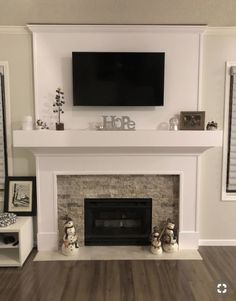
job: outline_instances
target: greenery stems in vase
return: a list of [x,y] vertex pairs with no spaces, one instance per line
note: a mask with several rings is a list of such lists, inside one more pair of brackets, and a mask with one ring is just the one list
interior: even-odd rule
[[53,107],[53,111],[56,115],[57,113],[57,119],[58,121],[56,123],[56,130],[64,130],[64,123],[61,122],[61,114],[63,114],[64,113],[63,108],[64,103],[65,105],[64,97],[64,93],[61,88],[57,88],[56,91],[55,102],[54,100]]

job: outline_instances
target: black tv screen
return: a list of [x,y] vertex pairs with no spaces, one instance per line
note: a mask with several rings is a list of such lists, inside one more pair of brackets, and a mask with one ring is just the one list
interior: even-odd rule
[[163,106],[164,102],[164,77],[165,53],[141,52],[72,52],[72,58],[73,80],[73,104],[76,106]]

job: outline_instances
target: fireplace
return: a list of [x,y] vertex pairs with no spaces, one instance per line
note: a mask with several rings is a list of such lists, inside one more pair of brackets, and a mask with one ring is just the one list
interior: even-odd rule
[[[83,246],[84,232],[84,198],[123,197],[123,192],[128,197],[149,197],[153,199],[152,218],[154,226],[172,215],[175,220],[176,215],[179,223],[179,232],[178,239],[180,249],[196,249],[198,245],[199,234],[198,229],[198,200],[200,194],[198,188],[199,175],[198,166],[198,155],[208,148],[215,146],[220,146],[222,139],[222,132],[198,131],[187,131],[179,131],[175,133],[170,131],[135,131],[129,132],[121,131],[117,133],[101,131],[94,132],[90,131],[65,131],[61,134],[50,131],[43,133],[39,131],[15,131],[14,145],[18,147],[27,147],[32,149],[36,156],[38,208],[38,225],[37,242],[39,251],[58,250],[59,241],[63,236],[63,222],[59,217],[65,213],[73,218],[80,240],[80,245]],[[169,190],[169,185],[158,185],[161,189],[153,191],[148,187],[156,181],[150,179],[151,176],[160,178],[161,183],[168,176],[179,177],[179,184],[173,190]],[[127,181],[126,177],[143,178],[143,187],[139,183]],[[60,185],[60,179],[65,177],[71,178],[71,185],[65,182]],[[119,190],[114,190],[115,184],[113,182],[122,178]],[[163,193],[162,187],[165,187],[165,192],[172,191],[173,199]],[[108,190],[106,182],[111,186]]]
[[[151,217],[151,227],[156,226],[160,229],[168,217],[175,222],[177,228],[179,228],[179,192],[180,180],[179,175],[131,174],[118,174],[94,175],[57,175],[57,209],[59,237],[58,247],[60,247],[64,233],[64,217],[67,215],[73,219],[76,228],[80,246],[87,244],[85,241],[85,233],[88,228],[85,229],[87,207],[92,200],[93,210],[91,214],[96,215],[100,209],[100,204],[94,200],[105,201],[101,204],[107,208],[112,207],[125,208],[125,206],[134,207],[138,207],[143,206],[145,201],[152,204],[150,213]],[[132,221],[132,215],[128,222],[138,226],[137,216]],[[120,217],[114,216],[118,221],[112,221],[114,229],[114,224],[119,222]],[[141,217],[139,222],[144,228],[143,220],[145,218]],[[109,224],[108,220],[103,222],[108,226],[102,230],[107,230]],[[128,201],[136,201],[136,203],[128,204]],[[99,220],[100,228],[103,221]],[[133,244],[140,244],[140,242],[133,242]],[[148,236],[152,230],[149,228]],[[116,205],[122,201],[122,205]],[[110,219],[113,219],[114,213],[113,214]],[[115,204],[107,204],[113,202]],[[142,210],[147,210],[143,207]]]
[[85,245],[144,245],[149,244],[149,236],[151,232],[152,220],[152,198],[116,198],[102,199],[84,199],[85,217]]

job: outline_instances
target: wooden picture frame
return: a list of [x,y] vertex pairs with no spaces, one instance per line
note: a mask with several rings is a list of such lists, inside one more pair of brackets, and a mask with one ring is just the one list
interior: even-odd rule
[[36,197],[36,177],[7,177],[5,183],[4,209],[5,212],[10,212],[20,216],[36,216],[36,206],[37,202]]
[[184,111],[180,112],[180,130],[204,130],[205,128],[205,111]]

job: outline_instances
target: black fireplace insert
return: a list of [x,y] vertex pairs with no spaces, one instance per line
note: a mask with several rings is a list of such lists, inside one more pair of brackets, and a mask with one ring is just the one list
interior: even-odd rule
[[151,232],[152,220],[152,198],[116,198],[90,199],[86,198],[84,201],[85,215],[85,245],[144,245],[149,244],[149,236]]

